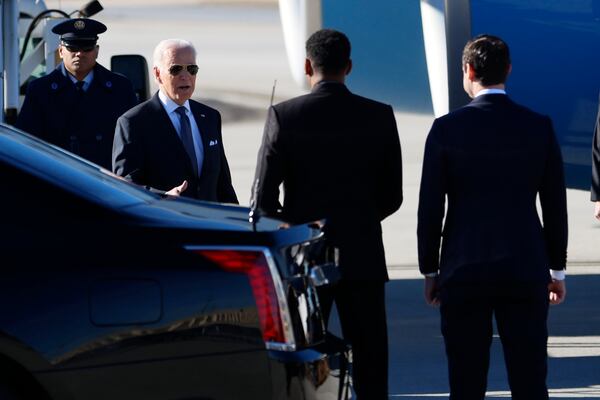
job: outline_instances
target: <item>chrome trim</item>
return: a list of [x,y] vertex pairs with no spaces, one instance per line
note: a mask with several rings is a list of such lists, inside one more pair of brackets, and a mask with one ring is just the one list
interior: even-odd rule
[[294,344],[290,344],[275,342],[265,342],[265,345],[268,350],[272,350],[290,352],[296,351],[296,347]]
[[214,250],[248,251],[257,252],[262,252],[266,260],[272,277],[275,290],[277,296],[285,343],[273,342],[264,342],[267,349],[283,351],[296,351],[296,343],[293,330],[291,316],[282,280],[275,261],[269,248],[260,246],[213,246],[191,245],[185,245],[184,249],[191,251]]
[[314,286],[317,287],[327,285],[330,283],[328,279],[325,275],[323,269],[318,265],[314,266],[310,269],[309,277]]
[[296,345],[294,336],[293,327],[285,290],[281,278],[281,276],[271,252],[268,248],[264,248],[263,253],[265,256],[272,276],[280,307],[280,315],[286,344],[295,348]]

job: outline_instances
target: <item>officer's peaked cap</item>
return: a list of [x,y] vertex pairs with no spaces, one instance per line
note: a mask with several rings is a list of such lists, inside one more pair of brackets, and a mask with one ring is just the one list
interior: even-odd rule
[[106,31],[107,27],[102,23],[92,19],[82,18],[76,18],[74,19],[69,19],[53,27],[52,32],[59,35],[61,40],[68,43],[71,42],[91,42],[95,43],[98,38],[97,35]]

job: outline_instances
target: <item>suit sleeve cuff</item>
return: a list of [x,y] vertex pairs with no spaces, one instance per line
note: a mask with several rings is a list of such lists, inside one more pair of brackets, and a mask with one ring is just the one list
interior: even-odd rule
[[552,279],[557,280],[565,280],[566,276],[565,270],[558,270],[550,269],[550,272]]
[[433,272],[431,273],[427,273],[421,274],[425,277],[429,277],[434,278],[438,276],[439,275],[438,272]]

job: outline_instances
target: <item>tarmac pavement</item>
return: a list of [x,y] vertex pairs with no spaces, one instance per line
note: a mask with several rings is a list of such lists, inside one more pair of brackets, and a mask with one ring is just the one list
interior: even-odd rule
[[[217,107],[224,116],[223,138],[236,190],[242,204],[249,204],[250,192],[264,121],[274,79],[278,80],[276,102],[303,93],[293,83],[287,62],[276,5],[273,1],[249,2],[239,0],[222,4],[186,1],[166,5],[156,1],[141,4],[138,0],[104,1],[106,9],[97,18],[108,25],[109,29],[100,39],[100,62],[109,66],[109,55],[135,53],[144,55],[151,65],[151,51],[159,40],[171,37],[182,37],[191,40],[198,48],[200,69],[196,92],[200,100]],[[403,151],[404,173],[404,203],[399,211],[384,221],[384,239],[391,280],[387,286],[387,295],[390,347],[390,399],[439,399],[448,397],[446,364],[437,310],[424,304],[422,293],[422,279],[417,271],[416,217],[423,148],[426,135],[434,116],[397,112],[396,117]],[[583,398],[589,399],[600,398],[600,291],[595,289],[600,286],[600,222],[593,220],[589,192],[568,190],[570,240],[566,303],[551,308],[549,320],[549,373],[548,382],[552,399]],[[488,398],[510,397],[499,341],[494,339],[489,377]],[[50,7],[57,6],[56,1],[47,1]],[[74,2],[62,1],[64,7]]]

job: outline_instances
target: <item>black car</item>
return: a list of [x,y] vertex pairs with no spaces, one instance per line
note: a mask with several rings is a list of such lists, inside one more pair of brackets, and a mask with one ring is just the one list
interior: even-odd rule
[[326,244],[319,224],[307,224],[281,229],[281,221],[263,218],[254,225],[248,222],[248,208],[160,196],[125,181],[88,162],[5,125],[0,125],[0,222],[0,399],[17,399],[338,399],[346,396],[348,375],[348,352],[343,342],[325,331],[315,287],[327,282],[329,271],[335,271],[336,252]]

